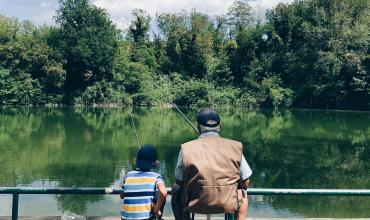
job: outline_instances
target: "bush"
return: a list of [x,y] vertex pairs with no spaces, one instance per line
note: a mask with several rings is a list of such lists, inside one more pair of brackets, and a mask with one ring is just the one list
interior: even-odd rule
[[209,100],[208,99],[208,95],[209,95],[206,83],[201,81],[195,80],[188,80],[190,81],[185,81],[180,85],[178,85],[178,89],[176,89],[174,102],[179,105],[184,106],[203,106],[207,104]]
[[281,83],[279,78],[275,76],[270,76],[272,77],[267,77],[263,79],[262,83],[262,87],[266,96],[266,100],[264,104],[268,106],[271,106],[275,108],[284,107],[290,107],[292,103],[293,97],[293,92],[291,89],[280,86]]
[[215,87],[214,85],[210,84],[208,85],[209,91],[209,96],[210,104],[213,106],[230,106],[235,105],[235,101],[236,101],[239,90],[238,88],[228,87]]
[[245,107],[251,108],[258,107],[259,105],[259,103],[255,95],[254,95],[250,92],[242,92],[244,91],[240,92],[239,96],[236,101],[235,105]]
[[79,96],[75,98],[74,103],[77,104],[102,104],[100,105],[109,104],[126,105],[130,103],[128,96],[122,89],[118,88],[114,88],[113,84],[102,81],[100,82],[96,82],[91,86],[87,87],[85,91]]
[[18,104],[22,105],[31,104],[42,104],[46,103],[46,99],[47,95],[42,92],[41,86],[38,80],[32,79],[31,75],[27,73],[15,74],[10,71],[6,69],[0,68],[0,93],[2,100],[1,100],[3,104]]
[[153,102],[151,98],[148,94],[138,93],[140,94],[136,94],[131,97],[132,101],[132,104],[136,106],[149,106],[153,105]]

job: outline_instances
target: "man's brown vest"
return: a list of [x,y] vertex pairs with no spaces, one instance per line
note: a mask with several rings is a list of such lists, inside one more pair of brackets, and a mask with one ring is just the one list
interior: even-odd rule
[[187,211],[204,214],[229,213],[233,213],[237,211],[238,207],[238,201],[237,184],[240,177],[240,163],[242,156],[242,143],[216,136],[207,136],[186,143],[182,145],[183,157],[184,182],[183,201]]

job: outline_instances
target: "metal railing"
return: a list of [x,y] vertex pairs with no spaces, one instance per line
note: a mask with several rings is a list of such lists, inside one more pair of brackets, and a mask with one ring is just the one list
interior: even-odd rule
[[[18,212],[19,194],[69,194],[92,195],[118,194],[122,191],[120,189],[106,188],[52,188],[30,187],[0,187],[0,194],[13,194],[12,207],[12,220],[18,220]],[[370,196],[370,190],[366,189],[282,189],[260,188],[249,188],[247,191],[249,195],[291,195],[334,196]],[[171,189],[167,187],[167,191],[171,194]]]

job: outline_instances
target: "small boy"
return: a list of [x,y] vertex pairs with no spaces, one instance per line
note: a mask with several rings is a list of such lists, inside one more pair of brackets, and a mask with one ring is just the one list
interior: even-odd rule
[[126,220],[142,220],[146,219],[150,220],[155,219],[157,215],[160,220],[166,200],[167,191],[163,180],[160,174],[150,171],[159,165],[158,154],[155,148],[150,145],[144,145],[139,149],[136,160],[136,170],[128,172],[123,181],[122,189],[123,191],[120,195],[121,199],[123,199],[121,215],[121,219]]

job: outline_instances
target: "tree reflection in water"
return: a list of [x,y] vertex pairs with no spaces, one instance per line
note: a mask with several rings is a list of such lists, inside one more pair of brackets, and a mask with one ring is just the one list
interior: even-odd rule
[[[164,108],[89,108],[5,107],[0,110],[0,145],[1,155],[0,186],[26,186],[41,180],[45,187],[57,185],[61,187],[104,187],[118,184],[122,172],[132,168],[137,149],[130,118],[132,112],[141,143],[151,143],[158,147],[161,161],[160,172],[166,180],[167,186],[174,182],[173,173],[181,143],[196,137],[190,126],[174,111]],[[369,162],[370,152],[370,113],[363,112],[303,110],[285,111],[234,109],[220,109],[222,124],[222,136],[242,141],[245,147],[244,152],[254,172],[251,187],[294,188],[370,188]],[[286,209],[308,217],[368,217],[370,213],[367,209],[370,199],[364,198],[279,196],[263,198],[276,209]],[[105,198],[101,196],[85,196],[57,195],[56,199],[60,210],[84,214],[90,205]],[[183,109],[186,115],[194,122],[197,109]]]

